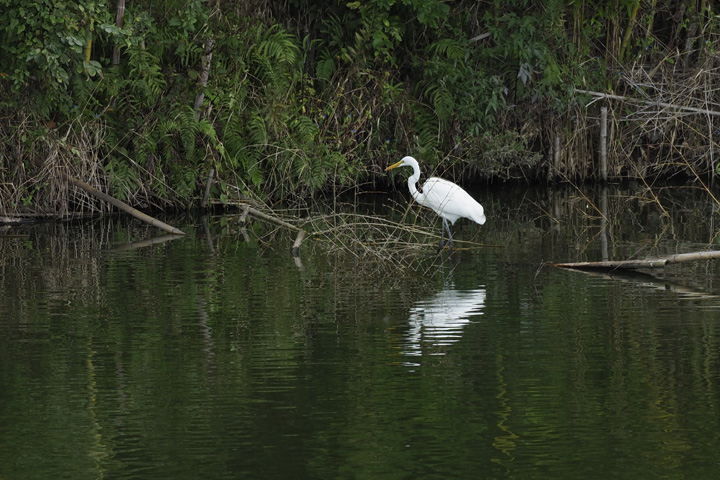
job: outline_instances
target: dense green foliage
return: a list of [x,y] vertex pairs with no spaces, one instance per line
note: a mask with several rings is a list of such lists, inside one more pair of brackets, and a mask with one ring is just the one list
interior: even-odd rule
[[[26,190],[47,184],[47,177],[37,173],[48,160],[85,178],[95,172],[95,181],[115,195],[139,203],[186,204],[200,197],[210,168],[218,174],[213,196],[228,201],[240,193],[274,200],[303,198],[328,189],[349,187],[375,180],[387,161],[410,152],[430,166],[477,178],[546,178],[552,167],[546,162],[554,136],[562,135],[570,156],[589,153],[587,124],[577,125],[587,99],[578,100],[575,88],[623,93],[632,82],[623,81],[628,64],[669,65],[669,52],[681,52],[692,67],[714,57],[712,32],[717,27],[708,2],[683,2],[669,6],[644,6],[632,0],[570,2],[521,0],[482,2],[415,0],[244,2],[181,0],[127,2],[119,23],[115,4],[106,0],[40,1],[0,0],[0,87],[2,123],[0,184],[26,185],[22,193],[2,191],[3,201],[33,203]],[[592,176],[592,168],[567,161],[561,169],[569,175]],[[203,86],[203,67],[209,68],[209,80]],[[194,109],[195,98],[202,93],[205,100]],[[618,163],[617,174],[632,168]]]

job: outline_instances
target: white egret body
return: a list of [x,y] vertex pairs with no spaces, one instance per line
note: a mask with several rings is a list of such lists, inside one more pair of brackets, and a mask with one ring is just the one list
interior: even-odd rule
[[422,186],[422,191],[418,191],[416,186],[421,174],[418,163],[412,156],[407,156],[398,162],[387,167],[385,171],[405,166],[413,167],[413,173],[408,180],[408,187],[411,194],[418,203],[435,211],[444,220],[441,229],[440,249],[444,246],[444,232],[448,232],[448,246],[452,250],[453,241],[448,221],[453,224],[460,218],[467,218],[481,225],[485,223],[486,219],[483,207],[463,189],[457,185],[441,178],[433,177],[427,179]]

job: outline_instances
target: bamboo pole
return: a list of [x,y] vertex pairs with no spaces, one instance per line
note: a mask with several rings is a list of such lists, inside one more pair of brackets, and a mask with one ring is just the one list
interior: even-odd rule
[[625,60],[625,55],[627,51],[633,29],[633,26],[636,20],[640,5],[640,0],[636,0],[636,1],[632,8],[626,29],[625,30],[618,57],[621,63]]
[[[116,10],[116,26],[120,29],[122,29],[123,25],[125,9],[125,0],[118,0]],[[120,47],[116,44],[113,48],[112,66],[118,66],[120,62]]]
[[60,176],[69,182],[87,192],[107,202],[128,213],[134,217],[170,233],[174,235],[186,235],[182,231],[150,216],[103,192],[80,180],[74,178],[64,172],[60,172]]
[[607,112],[607,107],[603,106],[601,109],[600,134],[600,167],[601,179],[603,182],[607,182]]
[[607,261],[609,257],[608,248],[608,219],[609,215],[608,206],[608,187],[604,184],[601,192],[600,211],[601,209],[600,230],[599,237],[600,235],[601,252],[602,260]]
[[202,202],[202,207],[207,209],[208,205],[209,196],[213,181],[215,172],[212,167],[208,173],[208,177],[206,182],[204,194]]
[[[200,113],[204,99],[204,90],[208,81],[213,53],[213,47],[214,43],[212,37],[206,41],[202,66],[198,81],[201,88],[200,92],[196,96],[194,103],[194,110],[196,118],[200,118]],[[214,168],[211,167],[208,173],[202,205],[203,209],[208,207],[208,199],[215,173]]]
[[553,151],[554,178],[552,179],[554,180],[556,179],[560,170],[560,138],[557,133],[554,138]]
[[202,88],[200,92],[196,96],[194,103],[194,110],[197,116],[198,116],[204,100],[204,88],[206,87],[209,76],[210,69],[213,52],[213,47],[214,43],[212,37],[205,42],[204,57],[202,63],[202,68],[198,78],[198,83]]

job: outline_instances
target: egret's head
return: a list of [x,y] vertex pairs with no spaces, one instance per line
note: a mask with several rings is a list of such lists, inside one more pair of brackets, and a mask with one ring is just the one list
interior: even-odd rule
[[413,161],[416,165],[417,163],[413,157],[407,156],[395,163],[389,166],[384,170],[387,171],[400,167],[404,166],[408,166],[412,167],[413,165]]

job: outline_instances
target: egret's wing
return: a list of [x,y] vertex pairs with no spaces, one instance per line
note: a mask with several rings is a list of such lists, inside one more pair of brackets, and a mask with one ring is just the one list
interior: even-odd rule
[[485,220],[483,207],[464,190],[457,185],[441,178],[433,177],[424,182],[423,189],[424,197],[420,203],[425,206],[434,210],[439,215],[444,217],[454,223],[457,219],[462,217],[470,219],[480,224],[484,224]]

